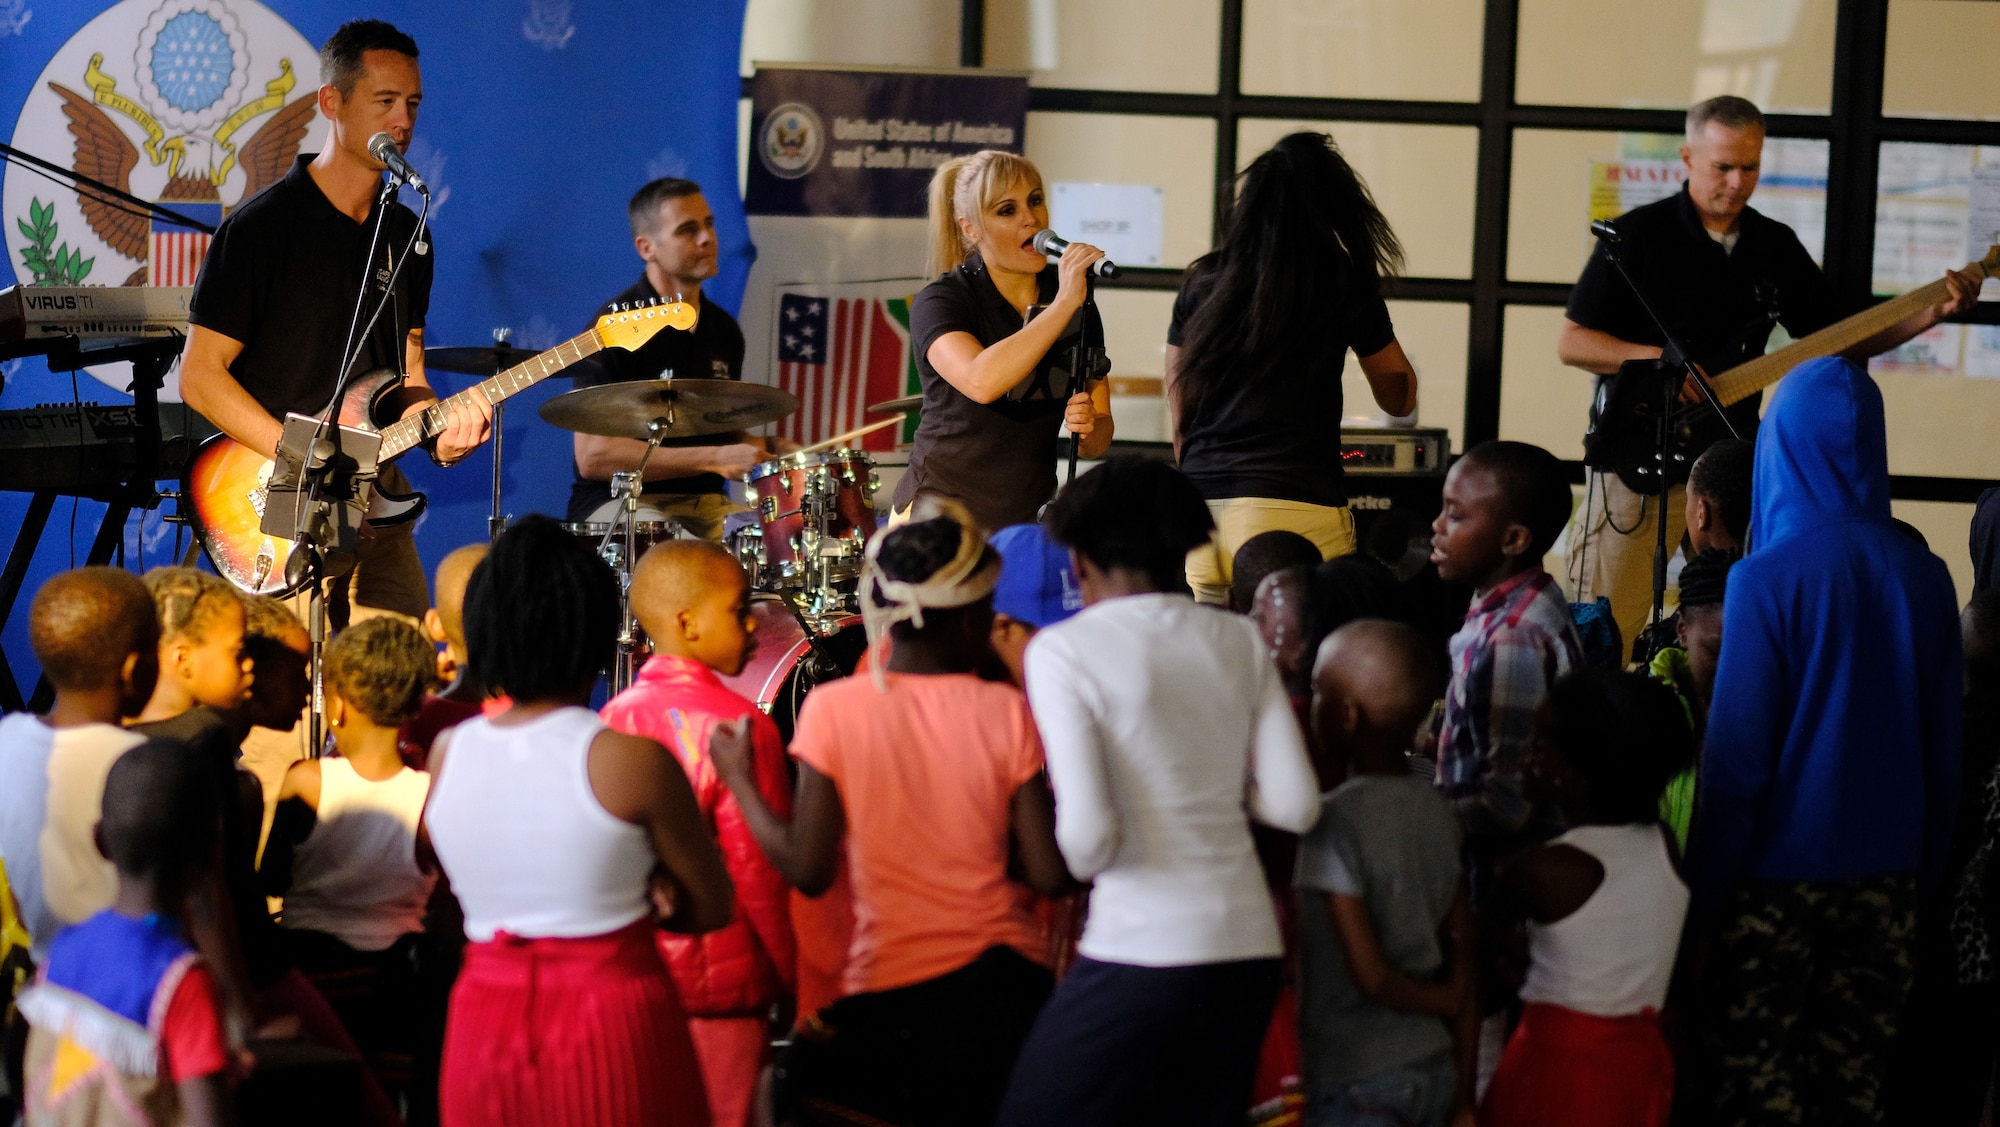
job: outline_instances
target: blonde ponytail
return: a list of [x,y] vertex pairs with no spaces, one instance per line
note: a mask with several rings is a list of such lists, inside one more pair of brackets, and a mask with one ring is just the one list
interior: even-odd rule
[[928,188],[928,274],[933,277],[952,270],[965,260],[971,247],[957,222],[961,216],[976,222],[984,209],[1016,183],[1026,181],[1034,191],[1043,189],[1042,177],[1034,164],[1018,154],[997,150],[982,150],[966,157],[953,158],[939,165]]

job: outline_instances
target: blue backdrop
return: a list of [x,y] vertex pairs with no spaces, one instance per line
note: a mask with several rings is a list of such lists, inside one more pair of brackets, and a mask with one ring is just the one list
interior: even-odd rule
[[[489,344],[495,326],[512,326],[516,344],[545,349],[585,329],[595,308],[639,275],[624,215],[625,202],[641,183],[661,175],[687,176],[706,185],[722,245],[721,276],[709,284],[709,296],[734,313],[753,254],[736,185],[738,65],[745,0],[712,0],[668,7],[533,0],[464,0],[454,3],[379,0],[364,6],[315,0],[268,0],[266,6],[317,47],[345,20],[367,16],[389,20],[417,38],[425,93],[411,156],[440,199],[433,222],[438,264],[426,336],[429,346]],[[87,22],[113,6],[101,0],[0,0],[0,130],[12,131],[46,64]],[[558,376],[508,401],[504,505],[511,513],[562,513],[571,476],[570,436],[539,421],[534,409],[569,383]],[[399,463],[431,501],[416,538],[428,568],[457,545],[485,539],[490,493],[490,449],[447,472],[435,469],[420,453]],[[43,578],[82,559],[104,509],[88,500],[74,506],[62,499],[0,641],[26,693],[36,672],[24,635],[27,600]],[[0,409],[72,399],[71,378],[28,359],[6,365]],[[127,522],[128,566],[169,562],[175,534],[154,512]],[[0,531],[17,528],[29,495],[0,491]],[[316,61],[304,59],[288,101],[308,94],[317,82]],[[126,398],[85,375],[83,394],[108,403]],[[474,378],[433,371],[431,382],[447,395]],[[250,0],[210,0],[235,10],[254,8]],[[37,155],[68,165],[67,148]],[[17,243],[11,214],[4,237]]]

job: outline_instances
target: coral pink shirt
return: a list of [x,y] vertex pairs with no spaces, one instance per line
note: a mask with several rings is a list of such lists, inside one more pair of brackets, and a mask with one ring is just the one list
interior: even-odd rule
[[910,675],[890,672],[882,692],[864,675],[820,686],[806,699],[791,748],[795,757],[831,779],[840,793],[847,825],[845,848],[853,888],[855,927],[843,984],[849,994],[881,991],[932,979],[965,966],[992,946],[1010,946],[1036,962],[1047,963],[1046,945],[1032,914],[1032,892],[1008,878],[1011,800],[1016,790],[1042,771],[1042,751],[1026,699],[1016,688],[966,675]]

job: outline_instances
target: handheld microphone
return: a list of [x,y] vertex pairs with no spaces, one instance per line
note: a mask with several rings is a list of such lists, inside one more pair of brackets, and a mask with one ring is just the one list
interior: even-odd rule
[[424,196],[429,196],[429,188],[409,163],[400,150],[390,132],[384,131],[374,134],[368,144],[368,152],[387,166],[390,171]]
[[1600,240],[1615,246],[1622,242],[1622,235],[1610,220],[1600,220],[1593,221],[1590,225],[1590,230],[1593,235]]
[[[1032,246],[1036,252],[1049,257],[1059,257],[1070,245],[1069,241],[1062,238],[1051,229],[1044,228],[1033,237]],[[1093,264],[1089,271],[1095,276],[1102,278],[1117,278],[1120,274],[1119,268],[1106,257]]]

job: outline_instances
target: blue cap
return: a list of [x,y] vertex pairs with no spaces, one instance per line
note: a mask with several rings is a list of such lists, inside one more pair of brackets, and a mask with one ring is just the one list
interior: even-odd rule
[[1041,525],[1023,524],[1001,529],[988,541],[1002,557],[1002,570],[993,594],[994,611],[1039,629],[1064,620],[1083,608],[1082,596],[1065,549],[1049,540]]

